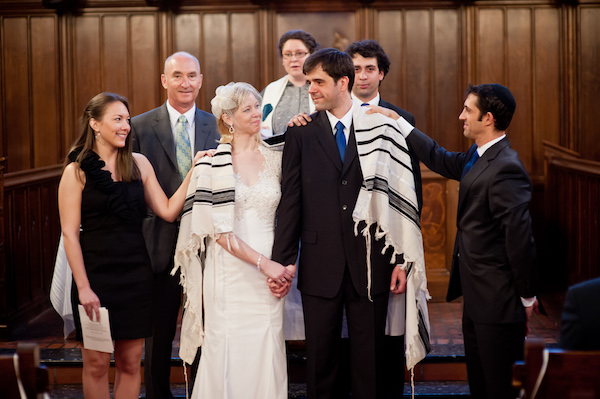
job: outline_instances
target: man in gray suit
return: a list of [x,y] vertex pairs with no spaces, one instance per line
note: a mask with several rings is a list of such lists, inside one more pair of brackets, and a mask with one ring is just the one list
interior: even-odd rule
[[[153,165],[158,180],[167,196],[171,196],[177,189],[190,166],[195,152],[212,148],[216,148],[219,137],[214,116],[197,108],[195,102],[202,84],[202,76],[198,59],[187,52],[176,52],[166,59],[163,73],[161,77],[162,86],[167,90],[167,101],[159,107],[131,119],[131,129],[133,140],[133,151],[143,153]],[[171,276],[179,222],[169,223],[151,213],[144,221],[143,231],[154,274],[154,321],[153,336],[146,338],[144,369],[146,393],[146,398],[172,398],[169,385],[171,361],[172,344],[176,331],[177,318],[181,302],[182,289],[179,283],[179,274]]]

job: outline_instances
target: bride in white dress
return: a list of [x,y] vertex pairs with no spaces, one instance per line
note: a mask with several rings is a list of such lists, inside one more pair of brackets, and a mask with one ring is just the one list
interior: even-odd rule
[[[250,85],[242,82],[219,87],[211,104],[222,138],[214,158],[205,158],[205,162],[212,163],[212,169],[220,160],[223,148],[230,148],[235,190],[233,232],[228,234],[207,234],[201,295],[188,295],[188,301],[193,302],[197,297],[202,301],[203,323],[203,338],[199,368],[192,392],[192,398],[208,399],[231,398],[288,398],[287,372],[283,323],[284,299],[272,294],[267,283],[267,278],[287,286],[295,275],[295,265],[285,267],[270,259],[274,233],[275,215],[280,197],[281,152],[267,148],[260,140],[260,94]],[[185,312],[182,328],[182,342],[195,329],[185,319],[189,313],[191,318],[198,304],[190,303],[190,312]],[[214,181],[223,168],[211,176]],[[185,291],[191,291],[189,280]]]

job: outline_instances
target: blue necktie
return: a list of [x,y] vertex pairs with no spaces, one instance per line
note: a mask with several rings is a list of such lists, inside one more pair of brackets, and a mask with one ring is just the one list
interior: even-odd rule
[[361,106],[368,106],[371,104],[367,103],[362,103]]
[[335,138],[338,149],[342,162],[343,163],[345,155],[346,145],[346,140],[344,132],[344,126],[342,122],[340,121],[339,120],[335,126],[336,131],[335,134]]
[[464,178],[464,177],[473,166],[475,162],[479,159],[479,155],[477,150],[476,150],[471,157],[464,167],[461,179]]

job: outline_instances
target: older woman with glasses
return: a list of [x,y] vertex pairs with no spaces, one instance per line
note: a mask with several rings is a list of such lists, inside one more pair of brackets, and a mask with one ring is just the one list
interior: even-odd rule
[[294,116],[300,113],[311,113],[315,111],[314,105],[308,93],[308,85],[303,70],[304,60],[317,49],[318,43],[310,34],[301,30],[292,30],[283,34],[278,45],[284,68],[287,74],[283,77],[269,84],[262,93],[263,97],[261,108],[262,113],[261,134],[263,138],[283,133],[287,128],[287,122]]

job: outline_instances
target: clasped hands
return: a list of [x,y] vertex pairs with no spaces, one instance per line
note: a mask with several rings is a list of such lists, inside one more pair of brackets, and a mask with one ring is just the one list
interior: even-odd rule
[[285,270],[284,277],[280,278],[274,277],[267,277],[267,284],[271,291],[272,295],[278,298],[282,298],[290,292],[292,281],[295,275],[296,271],[296,265],[289,265],[285,267],[284,266],[277,264]]
[[[394,294],[401,294],[406,292],[407,282],[406,270],[400,264],[394,267],[391,278],[390,291]],[[288,294],[291,287],[291,280],[284,278],[279,279],[269,277],[267,279],[267,283],[271,291],[272,295],[281,298]],[[296,269],[296,265],[290,265],[285,267],[292,277],[292,279],[295,275]]]

